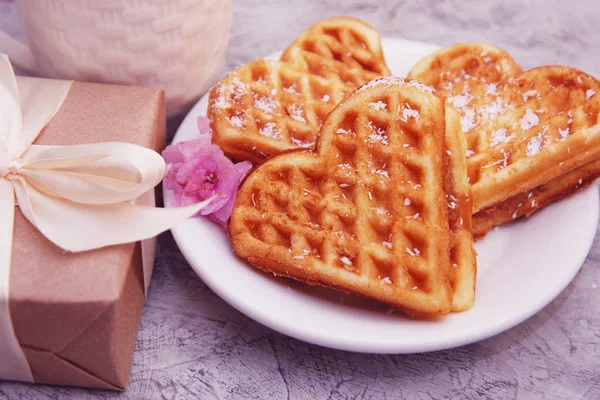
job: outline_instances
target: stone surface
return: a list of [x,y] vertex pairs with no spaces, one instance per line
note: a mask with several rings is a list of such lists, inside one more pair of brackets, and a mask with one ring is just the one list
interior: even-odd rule
[[[169,234],[161,236],[156,268],[138,337],[130,388],[126,393],[118,393],[0,382],[0,398],[21,399],[165,398],[170,399],[248,399],[279,398],[383,399],[387,398],[450,399],[517,398],[600,399],[600,313],[600,234],[596,237],[593,247],[581,271],[565,291],[546,308],[526,322],[496,337],[457,349],[420,355],[400,356],[367,355],[331,350],[307,344],[276,333],[247,318],[221,300],[193,273]],[[477,1],[447,0],[363,1],[351,0],[235,0],[232,37],[224,72],[238,65],[281,49],[308,25],[320,18],[337,15],[354,15],[371,23],[385,36],[397,36],[444,45],[459,41],[481,41],[499,45],[509,50],[524,67],[550,63],[570,64],[600,77],[600,8],[595,1],[528,0],[499,0]],[[22,37],[12,0],[1,0],[0,5],[0,27],[16,37]],[[173,132],[179,120],[173,119],[170,127]]]

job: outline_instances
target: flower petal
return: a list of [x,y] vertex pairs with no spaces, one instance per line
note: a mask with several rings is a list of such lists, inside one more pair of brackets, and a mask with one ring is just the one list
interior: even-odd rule
[[217,222],[224,226],[227,221],[230,217],[232,213],[233,208],[235,199],[235,195],[230,196],[226,203],[222,207],[211,214],[215,218]]
[[197,119],[197,123],[199,130],[201,134],[207,134],[212,135],[212,131],[210,127],[210,121],[208,117],[204,116],[199,116]]
[[181,163],[185,160],[182,153],[177,145],[169,145],[163,150],[161,154],[167,164]]
[[[217,211],[224,206],[227,202],[230,196],[222,193],[217,193],[217,195],[213,200],[210,205],[210,208],[206,209],[206,208],[202,210],[201,214],[206,215],[211,214]],[[200,202],[200,199],[196,200]]]
[[252,168],[254,166],[248,161],[244,161],[238,163],[234,165],[234,167],[237,171],[239,175],[238,185],[241,182]]

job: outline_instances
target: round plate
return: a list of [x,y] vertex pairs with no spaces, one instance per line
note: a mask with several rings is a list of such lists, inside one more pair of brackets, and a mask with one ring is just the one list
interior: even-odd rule
[[[593,186],[536,213],[531,218],[496,228],[475,245],[478,255],[477,295],[474,306],[468,311],[451,315],[432,321],[411,319],[369,300],[307,285],[262,273],[234,255],[226,234],[220,227],[203,218],[189,219],[171,231],[183,254],[200,278],[223,299],[243,313],[266,326],[298,339],[331,348],[372,353],[411,353],[441,350],[472,343],[500,333],[526,320],[552,301],[571,281],[585,260],[595,235],[599,209],[598,185]],[[438,48],[432,45],[396,39],[383,39],[383,46],[387,62],[394,74],[404,76],[419,59]],[[196,118],[207,113],[207,100],[206,96],[195,105],[177,131],[174,142],[192,139],[197,135]],[[169,194],[165,192],[165,201],[169,204]]]

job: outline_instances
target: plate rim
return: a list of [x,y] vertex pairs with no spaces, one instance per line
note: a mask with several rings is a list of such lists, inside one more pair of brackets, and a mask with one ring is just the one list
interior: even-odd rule
[[[178,225],[171,229],[172,234],[179,249],[186,260],[194,271],[206,285],[218,296],[235,309],[257,322],[271,329],[293,338],[317,345],[339,350],[375,354],[408,354],[423,353],[450,349],[474,343],[495,336],[512,328],[526,321],[539,312],[560,295],[573,280],[580,270],[588,256],[594,241],[597,229],[588,237],[584,247],[586,251],[581,253],[577,262],[578,267],[572,269],[572,273],[551,292],[550,291],[533,307],[526,313],[515,313],[508,320],[489,324],[487,329],[476,329],[449,343],[442,340],[429,343],[422,343],[418,346],[391,346],[387,344],[370,343],[365,341],[355,342],[329,338],[325,335],[307,331],[278,322],[277,318],[269,318],[269,313],[264,313],[252,306],[247,306],[240,297],[222,288],[212,279],[207,269],[202,267],[192,252],[182,228]],[[199,99],[182,120],[173,138],[172,143],[177,143],[183,127],[190,124],[187,120],[206,114],[205,110],[198,110],[199,105],[208,97],[208,92]],[[441,46],[425,42],[415,41],[397,37],[382,37],[382,43],[390,43],[394,42],[398,45],[426,47],[433,51]],[[579,192],[576,196],[595,191],[596,205],[591,211],[589,217],[597,223],[600,211],[600,190],[599,185],[595,182],[587,188]],[[165,201],[165,207],[169,207],[167,200],[169,195],[163,186],[163,197]],[[281,53],[277,52],[264,58],[275,58]]]

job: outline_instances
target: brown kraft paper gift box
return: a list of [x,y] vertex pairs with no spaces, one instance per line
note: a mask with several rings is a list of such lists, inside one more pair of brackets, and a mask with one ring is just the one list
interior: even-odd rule
[[[141,247],[139,242],[80,253],[68,253],[55,246],[43,236],[16,210],[10,275],[9,308],[16,336],[30,365],[35,383],[51,384],[124,390],[128,385],[134,347],[145,297],[145,291],[141,258]],[[166,135],[164,92],[158,89],[74,82],[63,105],[34,143],[46,145],[67,145],[116,141],[133,143],[159,151],[164,148]]]

